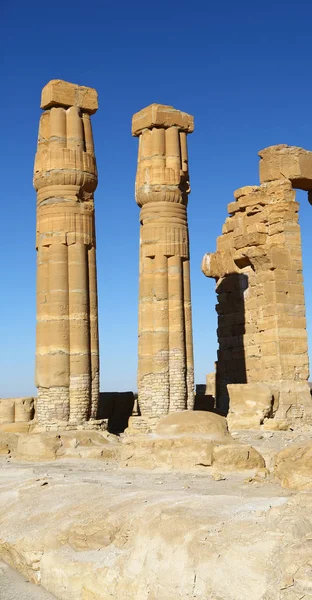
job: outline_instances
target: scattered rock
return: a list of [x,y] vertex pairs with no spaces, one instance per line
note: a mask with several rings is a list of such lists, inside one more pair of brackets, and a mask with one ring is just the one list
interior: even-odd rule
[[171,413],[160,419],[156,427],[155,432],[160,435],[172,436],[189,434],[200,435],[205,435],[205,439],[210,439],[215,441],[219,440],[222,441],[226,438],[230,438],[226,418],[214,413],[205,411],[183,411]]
[[292,444],[277,454],[275,458],[274,474],[280,481],[282,486],[288,488],[302,490],[312,489],[312,440],[300,445],[296,444]]
[[217,472],[212,474],[212,479],[215,481],[221,481],[226,480],[226,477],[222,474]]
[[264,459],[259,452],[252,447],[247,445],[233,444],[226,445],[218,445],[214,447],[213,454],[213,465],[220,467],[223,469],[234,471],[263,468],[265,467],[265,463]]

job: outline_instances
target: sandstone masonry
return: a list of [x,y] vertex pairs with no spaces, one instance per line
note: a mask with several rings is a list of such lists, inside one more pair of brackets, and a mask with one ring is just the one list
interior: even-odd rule
[[194,130],[193,117],[169,106],[153,104],[134,115],[132,123],[132,134],[140,139],[136,183],[136,201],[140,207],[140,275],[138,395],[140,411],[143,416],[156,416],[179,410],[192,409],[194,405],[194,376],[190,284],[190,265],[187,217],[187,200],[190,189],[186,135]]
[[97,92],[93,89],[54,79],[43,88],[41,106],[44,111],[40,120],[38,142],[34,171],[34,186],[37,192],[37,331],[36,354],[36,383],[38,390],[36,416],[39,423],[46,424],[61,422],[82,423],[91,418],[96,418],[99,390],[99,355],[94,212],[93,195],[97,185],[97,173],[90,116],[98,109]]
[[[309,373],[300,230],[298,219],[298,204],[295,200],[295,188],[312,191],[312,153],[299,148],[280,145],[264,149],[260,153],[260,186],[249,186],[241,188],[234,192],[234,201],[227,206],[229,214],[222,229],[222,234],[217,240],[217,251],[204,256],[202,267],[204,274],[216,280],[219,345],[216,380],[218,405],[221,410],[227,412],[229,401],[228,392],[233,400],[231,411],[239,410],[236,395],[232,384],[246,384],[240,388],[241,410],[246,412],[246,402],[253,401],[256,388],[245,385],[268,382],[271,390],[272,407],[271,415],[266,407],[266,416],[291,423],[311,419],[312,411],[310,392],[307,382]],[[261,407],[259,414],[265,414]]]

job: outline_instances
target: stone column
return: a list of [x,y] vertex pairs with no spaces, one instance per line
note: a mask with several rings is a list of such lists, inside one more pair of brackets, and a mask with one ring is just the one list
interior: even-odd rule
[[40,119],[38,143],[34,172],[34,186],[37,192],[37,331],[36,354],[36,384],[38,388],[37,415],[39,423],[46,424],[68,422],[80,424],[90,418],[96,418],[99,390],[99,358],[94,213],[94,203],[93,194],[97,185],[97,174],[90,117],[98,108],[97,94],[95,90],[59,80],[52,80],[42,90],[41,107],[44,111]]
[[139,348],[138,383],[138,396],[140,411],[143,416],[156,416],[179,410],[194,409],[194,376],[191,308],[187,206],[188,194],[190,194],[186,135],[194,130],[193,117],[168,106],[153,104],[133,116],[132,134],[140,139],[136,183],[136,202],[141,207],[140,218],[141,227],[140,238]]

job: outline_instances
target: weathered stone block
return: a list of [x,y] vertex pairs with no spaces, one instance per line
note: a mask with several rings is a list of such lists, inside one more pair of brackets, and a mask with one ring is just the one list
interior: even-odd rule
[[75,84],[61,80],[52,80],[42,89],[41,102],[41,108],[45,110],[55,106],[63,106],[67,108],[72,106],[76,106],[80,108],[86,113],[93,114],[98,110],[98,96],[96,90],[92,88]]
[[265,468],[265,460],[261,454],[251,446],[238,444],[229,444],[227,445],[219,445],[214,447],[213,454],[213,467],[225,471],[238,471],[243,470]]
[[180,470],[186,470],[201,467],[208,467],[212,465],[213,446],[213,442],[207,438],[189,434],[174,438],[170,437],[135,436],[131,439],[124,439],[121,455],[121,466],[137,467],[149,469],[162,468]]
[[30,397],[23,398],[15,398],[15,422],[27,422],[31,421],[34,417],[34,398]]
[[[277,398],[274,399],[273,391],[270,386],[263,383],[249,383],[245,384],[230,384],[227,386],[230,402],[228,417],[227,417],[230,430],[237,429],[246,429],[259,428],[266,418],[273,417],[277,409]],[[252,368],[256,368],[254,364]]]
[[209,253],[205,254],[203,258],[201,267],[203,272],[207,277],[211,277],[217,279],[218,279],[226,274],[230,274],[238,270],[230,254],[227,252],[218,251],[214,253]]
[[247,195],[258,190],[259,188],[259,186],[244,186],[234,191],[234,198],[237,200],[242,197]]
[[234,248],[238,249],[245,248],[249,246],[261,246],[265,244],[266,240],[266,234],[255,231],[251,232],[253,233],[244,234],[246,235],[235,236],[233,242]]
[[202,411],[182,411],[173,413],[161,418],[155,429],[156,434],[164,436],[173,436],[189,434],[203,435],[207,438],[215,440],[229,437],[226,419],[219,415],[210,412]]
[[263,183],[278,180],[286,179],[290,180],[294,188],[310,191],[312,190],[312,152],[307,151],[302,148],[290,146],[283,144],[272,146],[259,151],[260,161],[259,167],[260,171],[260,182]]
[[275,476],[279,479],[283,487],[299,490],[310,490],[312,487],[312,442],[310,441],[302,445],[296,444],[291,445],[277,454],[275,458],[274,472]]
[[14,421],[15,409],[15,399],[13,398],[6,398],[4,399],[0,399],[0,424],[5,423],[13,423]]
[[182,111],[177,110],[170,106],[156,104],[152,104],[133,115],[132,124],[132,136],[139,136],[144,129],[155,127],[169,128],[170,127],[177,127],[181,130],[191,134],[194,130],[194,117]]
[[30,435],[26,434],[22,434],[19,436],[14,456],[15,458],[25,460],[52,460],[56,458],[57,452],[61,446],[61,439],[59,435],[52,433],[51,434],[47,433],[42,434],[40,433],[33,433]]

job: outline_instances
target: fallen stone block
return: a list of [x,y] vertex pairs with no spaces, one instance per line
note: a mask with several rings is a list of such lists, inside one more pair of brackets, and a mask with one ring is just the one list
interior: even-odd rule
[[235,471],[259,469],[265,468],[265,461],[262,455],[255,449],[249,445],[233,444],[228,444],[226,445],[218,445],[214,447],[213,454],[213,467],[224,470],[231,471]]
[[191,435],[205,435],[205,438],[215,441],[222,440],[225,438],[230,438],[226,418],[217,414],[206,411],[183,411],[172,413],[161,418],[154,432],[163,436]]
[[278,407],[278,394],[273,392],[271,386],[263,383],[251,383],[247,384],[228,384],[227,388],[230,400],[229,412],[227,417],[228,425],[231,431],[238,429],[248,429],[259,428],[265,420],[273,417]]
[[185,435],[175,438],[166,437],[166,438],[146,436],[125,439],[122,446],[120,466],[133,467],[147,469],[163,468],[167,470],[189,470],[200,466],[207,467],[212,465],[213,444],[210,440],[190,435]]
[[309,441],[301,445],[293,444],[278,453],[275,458],[274,473],[281,483],[282,487],[298,490],[308,490],[312,489],[312,441]]
[[24,460],[36,460],[40,461],[45,460],[51,460],[55,459],[58,451],[61,447],[61,439],[60,435],[52,433],[33,433],[31,434],[21,434],[18,438],[16,449],[14,453],[14,458]]

